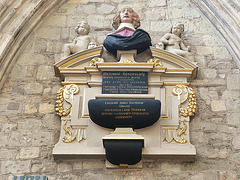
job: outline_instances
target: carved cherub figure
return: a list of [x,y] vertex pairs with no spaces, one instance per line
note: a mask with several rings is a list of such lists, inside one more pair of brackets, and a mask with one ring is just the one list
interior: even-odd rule
[[96,43],[94,39],[89,35],[88,35],[90,30],[90,26],[84,21],[80,21],[82,22],[79,22],[75,29],[76,33],[78,33],[79,36],[74,39],[72,43],[66,44],[64,46],[64,58],[68,57],[70,55],[78,52],[85,49],[89,49],[95,47],[96,47]]
[[176,23],[175,25],[174,23],[171,29],[171,33],[168,33],[163,36],[160,40],[160,42],[155,46],[159,48],[163,48],[166,50],[171,52],[182,56],[186,58],[189,58],[190,53],[190,46],[185,47],[184,41],[182,37],[182,35],[184,31],[184,25],[181,23]]

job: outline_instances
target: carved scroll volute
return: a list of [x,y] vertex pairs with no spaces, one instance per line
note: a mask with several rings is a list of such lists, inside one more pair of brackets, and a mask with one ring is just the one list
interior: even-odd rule
[[65,136],[63,137],[62,141],[66,143],[70,143],[74,141],[75,140],[80,143],[82,140],[86,140],[87,136],[86,138],[86,127],[83,127],[73,128],[69,125],[66,124],[68,123],[67,119],[64,119],[64,121],[63,128],[65,132]]
[[[194,115],[196,111],[197,106],[196,99],[196,95],[193,89],[190,87],[183,85],[177,85],[177,86],[173,88],[172,93],[176,96],[178,96],[179,106],[179,117],[184,116],[182,117],[187,117],[194,116]],[[186,108],[184,110],[184,104],[188,99],[188,103]]]
[[96,66],[97,63],[104,63],[104,59],[99,57],[96,57],[92,59],[89,64],[91,66]]
[[170,143],[173,141],[175,141],[177,143],[183,144],[187,143],[187,138],[184,136],[186,136],[187,126],[186,120],[182,120],[184,121],[179,121],[179,126],[177,127],[163,127],[163,136],[162,140],[167,142]]
[[154,63],[154,67],[163,67],[163,65],[160,59],[155,57],[150,59],[146,62],[149,63]]
[[72,104],[73,100],[73,96],[79,93],[80,90],[78,86],[74,84],[69,84],[71,85],[66,85],[60,89],[57,95],[56,108],[57,115],[60,116],[60,117],[69,115],[71,112]]

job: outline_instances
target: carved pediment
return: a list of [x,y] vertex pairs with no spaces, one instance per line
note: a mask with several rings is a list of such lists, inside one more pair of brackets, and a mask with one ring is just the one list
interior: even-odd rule
[[[135,63],[129,62],[120,63],[116,62],[116,57],[112,56],[108,62],[97,61],[98,58],[102,58],[102,55],[104,50],[103,46],[99,46],[94,48],[81,51],[66,58],[61,60],[54,65],[56,76],[60,76],[62,81],[66,75],[69,74],[87,73],[91,69],[96,69],[100,70],[104,68],[111,69],[111,68],[116,69],[116,68],[120,69],[123,68],[132,69],[134,72],[136,66],[140,67],[147,66],[153,71],[151,72],[161,73],[167,76],[185,76],[189,79],[195,78],[197,73],[197,67],[196,63],[189,60],[183,57],[161,49],[153,47],[150,47],[150,50],[147,52],[149,55],[148,61],[139,62]],[[95,59],[96,59],[95,63],[90,62]],[[105,61],[104,57],[102,61]]]

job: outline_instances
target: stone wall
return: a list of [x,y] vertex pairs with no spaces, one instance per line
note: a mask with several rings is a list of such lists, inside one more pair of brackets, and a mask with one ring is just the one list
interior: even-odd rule
[[[141,0],[137,1],[113,0],[70,0],[45,20],[40,28],[33,32],[33,36],[28,40],[26,46],[17,60],[0,94],[0,159],[1,163],[0,176],[3,180],[11,180],[13,175],[47,175],[50,180],[97,179],[214,179],[240,179],[240,141],[238,141],[240,124],[239,120],[240,114],[240,72],[226,48],[199,12],[185,0]],[[185,39],[192,47],[192,51],[196,53],[195,59],[199,67],[198,78],[192,81],[192,85],[197,95],[198,109],[190,124],[191,128],[191,141],[197,149],[197,158],[195,162],[187,162],[171,160],[143,160],[143,169],[124,169],[110,170],[105,168],[104,160],[91,159],[63,160],[54,161],[51,152],[59,138],[60,126],[60,119],[55,114],[54,109],[57,92],[61,86],[59,79],[54,76],[53,64],[59,60],[65,43],[71,42],[76,35],[74,29],[78,21],[85,20],[90,24],[91,28],[90,34],[94,36],[100,46],[108,33],[112,32],[111,23],[113,17],[117,10],[127,5],[133,7],[143,21],[141,27],[150,33],[154,46],[162,36],[170,30],[172,22],[183,22],[185,26]]]

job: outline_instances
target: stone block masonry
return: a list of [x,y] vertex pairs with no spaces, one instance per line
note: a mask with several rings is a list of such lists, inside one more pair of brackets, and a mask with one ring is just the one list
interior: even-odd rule
[[[239,120],[240,108],[240,71],[224,45],[195,7],[184,0],[141,0],[137,1],[129,0],[124,1],[108,0],[70,0],[50,15],[28,40],[9,76],[0,95],[0,177],[4,180],[9,180],[15,175],[38,175],[47,176],[49,180],[82,179],[189,179],[214,179],[221,180],[228,179],[235,180],[240,179],[240,147],[239,140],[240,124]],[[60,130],[60,119],[55,115],[54,108],[58,90],[61,86],[60,80],[54,76],[53,64],[60,59],[64,43],[71,42],[76,35],[74,28],[80,20],[87,20],[91,27],[90,35],[96,38],[98,44],[101,45],[105,36],[112,32],[110,26],[112,17],[122,6],[132,6],[139,14],[143,25],[141,28],[147,30],[151,36],[153,42],[159,42],[159,37],[170,31],[172,22],[183,22],[185,26],[185,33],[184,37],[195,53],[195,59],[199,66],[198,78],[192,81],[192,88],[196,91],[198,106],[196,116],[190,121],[192,142],[197,147],[197,157],[196,162],[188,163],[184,162],[152,159],[143,159],[143,169],[127,169],[110,170],[105,168],[104,160],[89,159],[54,160],[51,153],[54,145],[58,139]],[[8,6],[7,1],[0,6]]]

